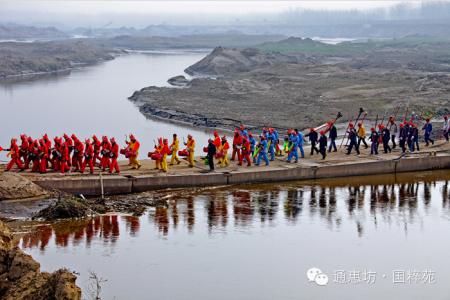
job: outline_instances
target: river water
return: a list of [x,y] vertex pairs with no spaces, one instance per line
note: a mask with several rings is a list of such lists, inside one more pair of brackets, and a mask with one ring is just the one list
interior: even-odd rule
[[[100,216],[92,219],[41,225],[20,240],[20,246],[40,262],[43,269],[51,271],[64,266],[80,273],[78,281],[88,299],[90,270],[106,280],[103,284],[102,299],[370,299],[447,299],[450,294],[450,269],[448,231],[450,227],[450,173],[439,171],[398,177],[387,175],[339,181],[325,181],[321,183],[293,183],[208,189],[195,192],[190,190],[167,192],[169,205],[150,209],[141,217],[118,215]],[[329,279],[325,287],[307,280],[306,271],[313,267],[319,268]]]
[[[67,72],[63,74],[42,76],[32,80],[10,80],[6,82],[0,82],[0,105],[2,113],[2,128],[0,132],[0,146],[7,148],[12,136],[18,137],[23,132],[35,138],[47,132],[50,136],[61,135],[65,133],[76,133],[79,137],[86,138],[93,134],[113,136],[122,144],[126,134],[133,132],[140,141],[144,151],[141,151],[141,157],[153,148],[153,141],[162,135],[171,139],[175,131],[181,138],[189,133],[193,133],[199,147],[206,144],[207,138],[205,131],[192,129],[161,122],[146,119],[133,104],[127,99],[134,91],[150,85],[163,86],[168,86],[167,79],[176,75],[184,74],[183,70],[204,57],[207,52],[169,51],[167,52],[137,53],[120,56],[113,60]],[[0,158],[5,160],[4,152]]]

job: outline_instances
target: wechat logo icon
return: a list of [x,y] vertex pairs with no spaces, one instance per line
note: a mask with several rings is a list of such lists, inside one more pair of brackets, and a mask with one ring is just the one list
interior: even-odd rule
[[312,267],[314,268],[311,268],[306,272],[307,278],[309,282],[315,282],[317,285],[322,286],[326,286],[328,283],[328,276],[325,274],[318,268]]

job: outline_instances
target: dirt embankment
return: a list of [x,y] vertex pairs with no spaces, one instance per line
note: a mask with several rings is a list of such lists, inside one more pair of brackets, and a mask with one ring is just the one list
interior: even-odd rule
[[4,223],[0,221],[0,298],[6,300],[31,299],[63,299],[68,300],[81,298],[81,290],[76,284],[76,276],[64,268],[53,273],[41,272],[39,263],[34,260],[31,256],[26,254],[15,245],[12,234],[9,229]]
[[40,197],[48,196],[49,192],[43,189],[28,179],[18,174],[12,173],[0,173],[0,201],[5,200],[16,199],[20,199]]
[[[218,48],[205,58],[187,69],[191,73],[210,74],[216,78],[194,78],[186,88],[146,87],[134,93],[129,99],[135,103],[144,115],[193,124],[194,126],[217,127],[231,129],[242,122],[253,127],[271,126],[281,128],[305,128],[315,126],[334,117],[339,110],[344,114],[343,120],[354,119],[360,106],[369,112],[367,119],[375,121],[377,114],[380,120],[400,107],[399,119],[406,107],[418,113],[430,111],[437,115],[447,114],[450,101],[450,74],[442,71],[448,69],[450,57],[444,50],[450,50],[450,43],[438,43],[430,44],[406,41],[376,44],[346,44],[341,46],[321,45],[317,42],[290,39],[285,42],[272,43],[270,47],[280,51],[287,49],[283,54],[269,51],[263,52],[254,49],[238,50]],[[287,57],[301,57],[296,61],[283,59]]]

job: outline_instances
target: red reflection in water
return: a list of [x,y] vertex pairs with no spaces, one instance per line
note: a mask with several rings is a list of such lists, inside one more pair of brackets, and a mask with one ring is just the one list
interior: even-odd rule
[[[85,240],[87,248],[95,238],[100,239],[107,243],[115,243],[120,235],[120,226],[118,216],[114,215],[109,216],[98,216],[92,219],[84,220],[74,220],[55,223],[51,225],[39,225],[31,232],[24,235],[21,240],[22,248],[33,248],[38,247],[43,251],[49,243],[50,239],[54,237],[55,244],[60,247],[67,247],[71,242],[74,245],[79,245]],[[135,217],[126,217],[133,224],[130,234],[135,235],[139,229],[139,218]]]

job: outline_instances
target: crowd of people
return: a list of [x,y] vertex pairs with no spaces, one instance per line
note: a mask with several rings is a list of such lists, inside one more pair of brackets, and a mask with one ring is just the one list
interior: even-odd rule
[[[45,133],[39,140],[23,134],[20,137],[20,146],[16,138],[12,138],[9,149],[0,149],[8,151],[8,155],[11,159],[4,170],[10,171],[15,164],[20,171],[29,169],[33,172],[45,173],[51,170],[58,171],[63,174],[68,171],[84,173],[87,166],[91,175],[96,167],[105,172],[120,174],[118,159],[120,154],[124,155],[132,169],[138,169],[142,166],[138,159],[140,146],[139,140],[131,133],[125,142],[126,146],[121,150],[114,137],[103,136],[101,140],[94,135],[83,142],[74,134],[54,137],[53,143]],[[300,157],[305,158],[304,146],[308,139],[310,146],[310,155],[320,154],[322,159],[326,159],[327,153],[339,151],[336,144],[338,134],[334,119],[317,128],[310,128],[308,133],[304,135],[299,129],[288,129],[283,141],[280,137],[280,133],[274,128],[263,128],[261,134],[255,138],[254,134],[243,125],[235,129],[230,145],[225,135],[221,137],[217,131],[213,132],[214,137],[209,139],[207,147],[203,147],[205,164],[213,171],[215,167],[215,159],[219,167],[227,167],[231,161],[237,161],[239,166],[261,165],[262,162],[267,166],[278,156],[288,155],[285,161],[298,163]],[[392,115],[384,125],[382,121],[370,129],[370,134],[365,133],[364,120],[357,121],[355,126],[354,122],[349,122],[341,145],[345,142],[346,154],[350,155],[353,151],[360,155],[360,147],[370,148],[370,155],[377,155],[380,143],[385,154],[399,147],[402,153],[419,151],[419,140],[420,128],[423,132],[423,138],[425,145],[434,144],[432,122],[427,118],[423,126],[419,126],[420,120],[397,122]],[[170,165],[181,164],[180,156],[187,160],[189,167],[195,167],[195,141],[192,135],[188,135],[184,143],[185,148],[180,150],[180,143],[177,134],[173,134],[173,138],[170,144],[168,139],[161,138],[155,143],[153,151],[148,153],[148,157],[155,161],[155,169],[167,172]],[[443,137],[449,142],[450,119],[444,115],[442,131]],[[171,156],[169,165],[167,156]]]

